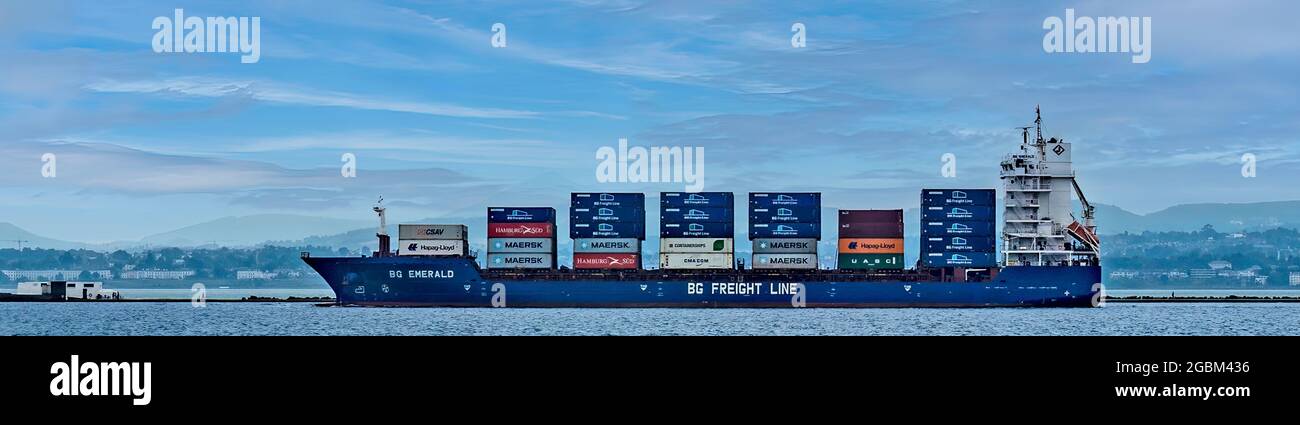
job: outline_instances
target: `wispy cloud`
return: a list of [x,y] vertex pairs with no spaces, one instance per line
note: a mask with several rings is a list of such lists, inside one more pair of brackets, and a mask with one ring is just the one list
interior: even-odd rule
[[88,84],[85,88],[92,91],[108,93],[134,93],[165,94],[207,97],[243,97],[268,102],[314,106],[337,107],[410,113],[465,118],[533,118],[539,116],[539,112],[493,108],[473,107],[443,103],[377,99],[370,96],[332,91],[295,88],[275,83],[218,79],[214,78],[186,77],[161,80],[133,81],[106,80]]

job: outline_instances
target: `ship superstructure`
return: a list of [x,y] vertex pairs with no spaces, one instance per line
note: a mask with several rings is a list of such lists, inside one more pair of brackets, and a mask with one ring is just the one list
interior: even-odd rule
[[[1005,156],[1001,163],[1001,178],[1005,186],[1004,208],[1003,245],[1004,267],[1030,266],[1098,265],[1099,243],[1093,218],[1093,210],[1079,186],[1072,164],[1072,144],[1057,138],[1043,139],[1041,111],[1037,108],[1033,127],[1021,127],[1023,140],[1019,152]],[[1083,223],[1074,216],[1073,197],[1076,193],[1082,206]],[[1035,129],[1035,138],[1030,138],[1030,128]]]

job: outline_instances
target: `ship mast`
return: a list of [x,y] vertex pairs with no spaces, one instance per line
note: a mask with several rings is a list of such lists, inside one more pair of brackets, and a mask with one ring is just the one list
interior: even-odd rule
[[381,195],[376,205],[371,209],[378,215],[379,223],[378,231],[376,235],[379,243],[379,248],[374,256],[388,256],[390,251],[390,237],[387,232],[386,219],[386,207],[382,206],[383,199]]

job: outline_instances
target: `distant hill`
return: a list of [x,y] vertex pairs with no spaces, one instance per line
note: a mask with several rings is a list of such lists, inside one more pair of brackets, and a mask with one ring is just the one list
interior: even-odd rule
[[11,223],[0,223],[0,248],[17,248],[20,244],[16,241],[22,241],[21,246],[25,248],[70,249],[76,249],[87,248],[88,244],[60,240],[43,237],[32,233]]
[[281,214],[265,214],[237,217],[226,217],[143,238],[140,243],[159,246],[176,246],[185,247],[214,244],[225,246],[237,246],[254,245],[274,240],[298,240],[312,236],[335,234],[352,229],[358,229],[367,225],[368,221]]
[[1281,227],[1300,228],[1300,201],[1279,201],[1271,202],[1228,204],[1224,203],[1211,203],[1179,205],[1144,215],[1135,214],[1118,207],[1109,205],[1097,205],[1096,218],[1101,234],[1113,234],[1126,232],[1159,231],[1188,231],[1197,230],[1208,224],[1221,232],[1254,231]]

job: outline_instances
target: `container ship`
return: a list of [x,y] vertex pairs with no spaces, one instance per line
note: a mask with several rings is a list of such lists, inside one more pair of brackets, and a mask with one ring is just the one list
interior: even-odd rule
[[[823,234],[821,193],[759,192],[747,194],[748,239],[754,250],[749,262],[735,255],[737,198],[732,192],[660,192],[660,248],[656,258],[643,258],[642,245],[647,236],[644,193],[572,193],[569,209],[569,235],[573,242],[572,265],[557,265],[557,209],[550,207],[487,207],[486,253],[482,266],[469,247],[469,229],[463,224],[399,224],[397,249],[393,250],[382,204],[373,208],[379,217],[378,248],[372,255],[356,257],[301,257],[331,285],[338,305],[363,306],[634,308],[673,307],[794,308],[811,307],[1096,307],[1104,298],[1093,209],[1084,196],[1072,170],[1072,145],[1059,138],[1043,138],[1038,109],[1033,127],[1023,127],[1020,149],[1001,160],[1002,227],[995,224],[999,200],[995,189],[921,189],[920,260],[905,266],[903,210],[838,210],[836,267],[819,268],[818,243]],[[1081,205],[1082,223],[1074,215],[1074,194]]]

